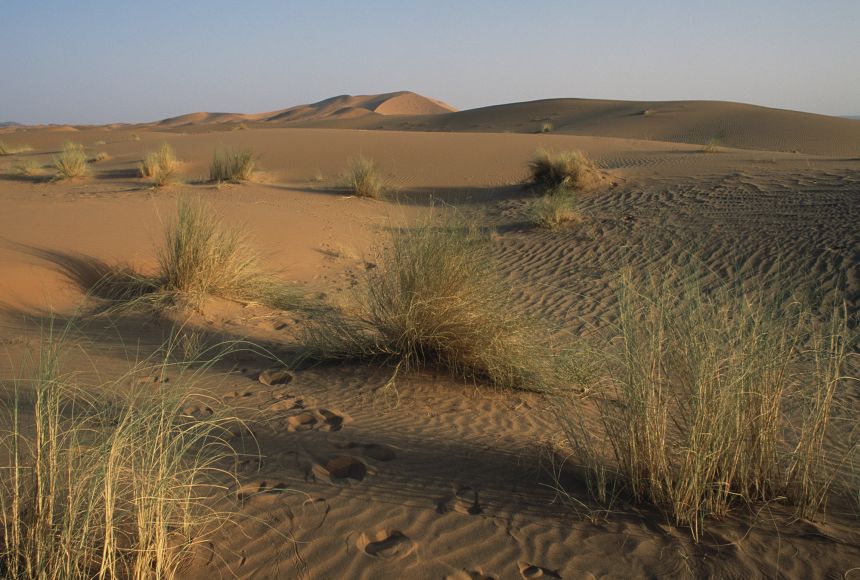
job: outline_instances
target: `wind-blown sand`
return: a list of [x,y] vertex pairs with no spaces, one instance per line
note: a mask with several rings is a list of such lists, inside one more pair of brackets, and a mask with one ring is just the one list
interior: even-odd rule
[[[564,332],[578,333],[611,321],[618,269],[626,264],[636,271],[699,260],[702,279],[737,276],[759,286],[786,279],[831,294],[841,287],[856,324],[860,299],[860,122],[730,103],[631,103],[564,99],[445,113],[446,106],[408,92],[378,97],[341,97],[260,117],[193,114],[144,127],[79,127],[74,133],[18,128],[2,136],[7,143],[33,145],[34,151],[0,159],[0,338],[11,362],[36,341],[50,308],[61,323],[84,298],[74,280],[92,261],[129,262],[144,270],[154,267],[153,248],[180,195],[197,194],[209,199],[227,222],[245,224],[269,263],[287,279],[336,301],[347,297],[388,225],[430,213],[435,198],[498,227],[492,248],[523,309],[550,319]],[[244,462],[230,507],[239,513],[236,525],[223,528],[184,572],[188,577],[307,578],[552,578],[694,576],[741,577],[852,577],[860,566],[857,507],[835,501],[824,520],[791,522],[789,512],[775,505],[754,522],[744,513],[710,523],[700,544],[654,511],[620,504],[607,513],[574,508],[555,494],[549,450],[560,434],[547,403],[535,394],[494,392],[431,373],[398,378],[399,401],[382,395],[389,369],[349,364],[296,370],[285,385],[265,386],[256,376],[272,362],[256,357],[236,357],[207,373],[203,385],[223,406],[238,406],[251,423],[262,459]],[[586,198],[583,223],[554,232],[537,231],[525,222],[526,206],[534,194],[523,184],[528,160],[537,147],[584,150],[609,174],[611,186]],[[105,374],[120,370],[131,353],[145,355],[157,348],[170,329],[168,323],[139,315],[87,321],[73,332],[72,342],[87,346],[89,358],[70,352],[67,365]],[[188,323],[205,338],[252,338],[278,350],[295,338],[298,315],[214,300]],[[13,165],[29,159],[45,164],[69,137],[111,157],[93,165],[90,178],[59,183],[7,175]],[[214,147],[252,147],[260,156],[260,182],[217,187],[194,180],[204,177]],[[376,160],[393,187],[392,201],[347,198],[337,185],[347,159],[360,153]],[[136,175],[136,163],[163,140],[175,147],[187,183],[156,191]],[[839,402],[860,412],[860,390],[853,384]],[[720,152],[705,153],[701,145],[720,132]],[[553,133],[535,134],[543,121],[553,123]],[[337,128],[281,126],[287,121]],[[0,377],[9,378],[10,366],[3,362]],[[248,129],[228,130],[241,121]]]

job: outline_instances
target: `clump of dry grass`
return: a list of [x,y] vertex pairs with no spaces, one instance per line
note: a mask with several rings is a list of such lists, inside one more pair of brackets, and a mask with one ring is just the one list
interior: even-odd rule
[[13,169],[14,174],[23,177],[42,177],[44,174],[43,166],[34,160],[28,160],[28,161],[15,165]]
[[125,308],[141,305],[169,306],[178,303],[199,307],[207,296],[215,296],[231,300],[259,303],[276,308],[287,308],[296,305],[299,299],[296,292],[264,269],[240,227],[225,228],[211,207],[201,202],[184,199],[179,202],[177,216],[166,228],[163,246],[158,251],[159,272],[154,276],[142,276],[129,269],[116,269],[107,274],[92,290],[93,295],[110,300]]
[[330,312],[313,318],[306,327],[303,342],[312,358],[326,360],[381,358],[396,365],[395,377],[399,369],[418,369],[435,364],[464,379],[484,381],[503,388],[543,389],[544,362],[548,358],[541,329],[513,306],[509,287],[500,277],[488,250],[485,235],[476,228],[450,222],[441,226],[425,223],[412,227],[394,227],[386,248],[382,251],[376,267],[369,269],[352,302],[344,312]]
[[575,208],[575,202],[574,193],[563,187],[557,187],[534,201],[529,209],[529,221],[537,227],[548,229],[555,229],[572,222],[577,221],[581,218]]
[[219,149],[214,152],[209,171],[209,180],[213,182],[237,182],[250,180],[254,172],[258,157],[251,149]]
[[34,150],[31,146],[25,144],[19,145],[10,145],[1,140],[0,141],[0,156],[10,156]]
[[554,129],[554,127],[552,123],[548,122],[545,122],[541,124],[540,133],[551,133]]
[[721,139],[718,137],[711,137],[708,141],[704,146],[702,151],[705,153],[716,153],[720,151],[720,147]]
[[147,153],[139,165],[139,172],[141,177],[152,178],[155,187],[161,187],[171,182],[177,170],[179,163],[172,147],[165,142],[161,144],[157,151]]
[[[828,493],[846,456],[834,457],[824,442],[834,418],[834,395],[847,379],[842,374],[850,337],[844,310],[837,310],[823,324],[809,309],[796,302],[786,303],[722,287],[706,295],[697,285],[656,282],[637,287],[628,274],[622,284],[615,341],[592,358],[593,369],[585,381],[590,403],[582,402],[579,393],[565,392],[556,407],[578,461],[588,472],[591,492],[601,501],[621,489],[637,500],[663,508],[674,523],[689,527],[697,539],[708,516],[724,516],[733,506],[772,501],[790,501],[800,517],[810,517],[827,506]],[[596,406],[600,427],[585,426],[581,420],[589,403]],[[849,456],[856,447],[856,440],[849,443]],[[581,375],[571,382],[584,383]]]
[[345,178],[345,186],[355,196],[377,199],[381,197],[385,188],[385,183],[379,172],[375,162],[373,160],[360,155],[357,157],[349,160],[347,167]]
[[[180,376],[165,388],[132,388],[136,371],[103,386],[82,388],[71,375],[63,375],[59,364],[61,341],[47,336],[38,359],[12,385],[2,441],[6,467],[0,477],[0,515],[2,527],[0,558],[4,578],[174,578],[194,547],[205,542],[215,528],[231,519],[229,514],[215,512],[206,495],[226,494],[222,482],[232,476],[221,467],[236,453],[226,442],[229,435],[226,420],[213,417],[193,418],[181,413],[195,379],[184,365],[171,365],[171,374]],[[164,374],[168,363],[157,364],[151,369]]]
[[91,159],[92,163],[96,163],[108,160],[110,159],[110,155],[106,152],[102,151],[103,152],[99,152]]
[[87,156],[82,145],[71,142],[66,142],[61,153],[53,157],[53,162],[57,171],[56,178],[61,180],[85,176],[89,171]]
[[582,151],[564,151],[556,153],[540,148],[529,163],[529,168],[532,182],[541,187],[548,189],[563,187],[576,190],[589,190],[600,183],[600,172],[591,160]]

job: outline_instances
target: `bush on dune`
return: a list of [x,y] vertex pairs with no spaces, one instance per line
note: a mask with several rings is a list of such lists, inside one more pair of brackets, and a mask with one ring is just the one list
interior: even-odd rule
[[349,161],[346,173],[345,184],[347,189],[355,196],[376,199],[381,197],[385,189],[385,185],[383,180],[374,161],[362,156],[360,156]]
[[[573,392],[560,392],[556,407],[577,461],[586,468],[592,493],[602,501],[614,491],[623,490],[635,499],[663,508],[676,524],[689,526],[698,539],[707,516],[724,516],[733,506],[779,500],[793,503],[800,517],[809,517],[824,509],[842,457],[833,458],[824,441],[835,414],[834,394],[845,381],[842,372],[850,336],[842,309],[823,323],[798,302],[786,303],[723,288],[706,295],[692,282],[680,289],[666,282],[652,281],[637,287],[628,274],[622,282],[616,338],[593,357],[595,372],[588,378],[590,397],[587,405]],[[588,403],[596,406],[602,433],[582,424]]]
[[83,176],[89,172],[88,159],[86,154],[82,145],[72,142],[68,142],[63,145],[63,150],[60,154],[53,157],[53,162],[57,171],[56,178],[60,180],[70,179]]
[[257,156],[251,149],[219,149],[214,152],[209,171],[209,180],[216,183],[223,182],[235,182],[248,181],[251,179],[255,169],[257,160]]
[[155,186],[160,187],[166,185],[173,179],[179,164],[174,151],[170,145],[163,142],[157,151],[147,153],[139,166],[139,172],[142,177],[152,178]]
[[381,358],[396,364],[397,369],[420,369],[430,365],[440,365],[456,377],[487,382],[498,387],[540,390],[543,386],[544,374],[543,362],[548,359],[541,337],[543,332],[513,306],[509,289],[499,275],[481,232],[467,225],[449,223],[438,226],[425,223],[414,227],[394,227],[388,246],[383,251],[377,267],[369,270],[363,284],[346,312],[329,314],[312,319],[305,331],[304,343],[313,358],[328,360]]
[[529,163],[531,179],[534,184],[547,189],[554,189],[560,187],[577,190],[587,190],[596,187],[600,182],[600,172],[591,160],[582,151],[563,151],[557,153],[540,149]]

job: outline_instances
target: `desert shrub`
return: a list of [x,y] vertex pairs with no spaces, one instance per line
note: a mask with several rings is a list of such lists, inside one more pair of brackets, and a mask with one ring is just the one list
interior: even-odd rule
[[103,152],[98,152],[92,159],[92,163],[96,163],[108,160],[111,158],[107,152],[101,151]]
[[139,165],[139,172],[142,177],[152,178],[155,186],[160,187],[166,185],[173,179],[179,164],[172,147],[166,143],[162,143],[157,151],[147,153]]
[[13,167],[13,174],[23,177],[41,177],[44,173],[42,165],[33,160],[28,160],[28,161],[18,164]]
[[32,151],[32,147],[28,145],[10,145],[1,140],[0,141],[0,156],[11,156],[30,151]]
[[529,209],[529,221],[536,226],[547,229],[554,229],[571,222],[579,220],[580,217],[575,208],[575,193],[563,187],[557,187],[534,201]]
[[704,146],[702,151],[705,153],[716,153],[720,151],[720,147],[721,139],[718,137],[711,137],[708,141]]
[[295,290],[280,281],[261,266],[260,261],[240,227],[228,228],[224,227],[211,207],[201,202],[181,199],[175,219],[167,225],[164,237],[164,244],[158,251],[159,270],[155,276],[145,276],[126,268],[116,268],[106,273],[91,291],[92,295],[117,303],[117,307],[188,305],[198,308],[207,296],[215,296],[231,300],[260,303],[277,308],[286,308],[297,304],[298,296]]
[[376,267],[369,270],[346,311],[317,316],[310,320],[304,332],[303,340],[310,357],[325,360],[381,358],[395,364],[397,370],[421,369],[429,365],[441,366],[455,376],[482,381],[501,387],[539,390],[543,387],[542,362],[548,358],[540,326],[528,319],[512,303],[509,287],[500,277],[488,250],[484,234],[475,228],[451,222],[438,226],[426,222],[413,227],[394,227],[387,247],[382,250]]
[[[601,500],[622,489],[636,500],[663,508],[675,524],[689,526],[697,539],[707,516],[724,516],[733,506],[781,500],[794,504],[800,517],[809,517],[824,508],[842,458],[830,455],[824,441],[834,417],[834,396],[843,381],[842,371],[850,338],[843,309],[838,311],[824,323],[799,302],[770,299],[724,286],[706,294],[696,285],[653,281],[637,286],[627,274],[621,285],[617,327],[611,334],[612,340],[589,359],[595,364],[586,381],[587,401],[580,400],[582,389],[564,392],[555,405],[576,458],[589,474],[590,490]],[[597,408],[598,427],[583,424],[589,405]],[[582,385],[581,375],[570,381]]]
[[591,189],[599,183],[600,177],[600,172],[590,159],[582,151],[565,151],[556,153],[542,149],[537,151],[533,159],[528,163],[532,181],[536,185],[549,189],[564,187],[569,189],[584,190]]
[[354,196],[377,199],[382,196],[384,189],[384,182],[374,161],[363,156],[359,156],[352,159],[348,162],[345,179],[345,186]]
[[554,127],[552,123],[548,122],[544,122],[541,126],[540,131],[542,133],[551,133],[554,129]]
[[74,178],[84,176],[89,172],[87,156],[82,145],[71,142],[66,142],[61,153],[53,157],[53,162],[57,171],[56,178],[61,180]]
[[[223,467],[235,453],[225,442],[228,435],[226,420],[213,417],[193,418],[182,413],[195,378],[184,365],[171,365],[171,374],[179,377],[166,388],[148,386],[127,389],[137,375],[133,373],[103,385],[85,387],[59,369],[59,342],[48,337],[37,360],[12,384],[1,442],[5,462],[0,481],[0,517],[3,521],[0,542],[0,573],[7,578],[174,578],[196,545],[204,543],[219,523],[229,521],[231,515],[214,511],[204,498],[224,494],[223,479],[230,476]],[[166,373],[166,364],[134,369]]]
[[222,182],[226,181],[233,182],[246,181],[250,180],[256,166],[257,156],[251,149],[219,149],[214,152],[209,171],[209,180],[215,182]]

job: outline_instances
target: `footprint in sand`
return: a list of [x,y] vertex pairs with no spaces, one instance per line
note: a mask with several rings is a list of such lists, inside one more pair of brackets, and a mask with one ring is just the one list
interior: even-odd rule
[[183,416],[190,417],[200,420],[212,416],[214,412],[211,407],[201,403],[193,403],[182,408],[181,412]]
[[348,449],[360,449],[364,455],[372,459],[383,462],[394,460],[396,456],[394,449],[385,445],[369,443],[371,444],[365,444],[352,442],[345,446]]
[[414,542],[401,532],[396,530],[383,530],[372,534],[364,533],[360,535],[357,541],[357,547],[366,554],[372,557],[388,560],[394,560],[403,558],[409,554],[414,550],[415,546]]
[[484,574],[478,567],[478,569],[472,570],[463,569],[462,572],[447,577],[446,580],[497,580],[496,576]]
[[312,474],[316,479],[338,485],[350,485],[361,482],[369,474],[369,469],[367,465],[359,459],[351,456],[339,455],[330,458],[312,467]]
[[293,376],[287,369],[279,368],[274,368],[272,369],[267,369],[260,372],[258,376],[258,381],[263,384],[269,386],[276,386],[288,384],[293,380]]
[[248,390],[243,390],[239,391],[233,391],[222,397],[223,402],[227,403],[254,396],[254,391]]
[[269,480],[257,480],[240,486],[236,494],[237,500],[244,505],[250,502],[258,502],[279,494],[289,491],[289,488],[286,483]]
[[453,495],[442,499],[437,502],[437,512],[443,514],[452,510],[458,513],[470,515],[478,515],[484,512],[480,504],[478,491],[472,487],[466,486],[456,487]]
[[524,562],[519,562],[520,575],[525,579],[540,578],[551,578],[560,579],[561,577],[558,571],[553,570]]
[[269,405],[266,409],[266,411],[273,412],[283,412],[287,411],[300,410],[305,408],[305,404],[303,398],[291,397],[287,395],[283,395],[276,402]]
[[341,430],[346,419],[345,417],[327,409],[313,409],[287,418],[285,422],[287,430],[291,432],[314,430],[333,432]]

